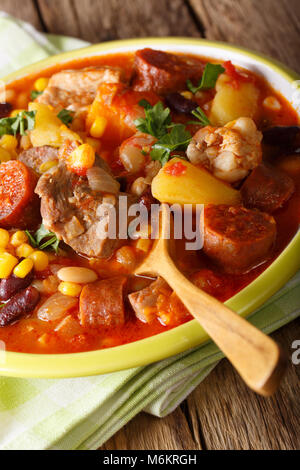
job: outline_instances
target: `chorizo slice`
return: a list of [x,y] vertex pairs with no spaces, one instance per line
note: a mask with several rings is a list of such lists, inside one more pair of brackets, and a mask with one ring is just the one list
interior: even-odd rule
[[[27,218],[33,220],[34,214],[38,208],[38,199],[34,192],[37,181],[37,178],[33,171],[28,168],[23,162],[12,160],[1,164],[0,169],[0,227],[9,228],[16,226],[20,228],[26,227]],[[30,215],[28,212],[28,207],[30,210]]]
[[58,149],[47,145],[39,147],[33,147],[29,149],[24,151],[19,155],[18,160],[24,163],[28,167],[39,173],[41,165],[49,161],[54,161],[58,159]]
[[113,278],[101,280],[87,285],[83,288],[80,298],[80,310],[79,314],[80,320],[82,326],[107,326],[105,327],[119,326],[123,325],[125,321],[124,296],[124,288],[126,281],[126,276],[118,276]]
[[261,164],[257,166],[243,184],[241,191],[244,205],[249,208],[256,208],[265,212],[271,213],[280,208],[286,203],[293,193],[295,189],[294,181],[285,173],[275,168]]
[[203,72],[204,66],[194,59],[189,59],[173,54],[146,48],[136,52],[134,65],[135,75],[133,83],[134,90],[139,91],[153,91],[159,94],[163,94],[177,91],[184,88],[187,79],[199,79]]
[[276,223],[274,219],[271,215],[255,210],[251,210],[240,206],[212,205],[208,205],[204,210],[204,253],[209,257],[226,272],[237,274],[247,271],[268,259],[276,238]]

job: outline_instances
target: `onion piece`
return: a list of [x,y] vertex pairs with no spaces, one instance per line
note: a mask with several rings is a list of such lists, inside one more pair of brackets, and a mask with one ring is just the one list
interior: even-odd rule
[[45,301],[39,309],[37,313],[38,318],[43,321],[56,321],[62,319],[70,309],[74,308],[78,303],[78,299],[73,297],[65,296],[59,292],[54,294],[49,298]]
[[93,167],[88,170],[87,173],[88,182],[90,187],[93,191],[98,191],[103,193],[118,194],[120,187],[120,183],[116,180],[104,170],[99,167]]

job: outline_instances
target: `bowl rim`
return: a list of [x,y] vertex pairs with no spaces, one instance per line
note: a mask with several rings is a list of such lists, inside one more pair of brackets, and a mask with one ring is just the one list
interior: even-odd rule
[[[127,344],[101,350],[63,354],[36,354],[5,351],[0,356],[0,374],[4,376],[28,378],[65,378],[89,376],[119,371],[147,365],[179,353],[209,341],[209,337],[195,319],[162,333]],[[67,63],[79,57],[96,57],[99,53],[112,53],[121,48],[126,48],[133,51],[141,47],[169,46],[204,46],[213,50],[237,52],[261,65],[265,65],[275,73],[290,83],[299,78],[298,74],[278,61],[270,58],[263,54],[241,47],[222,42],[208,40],[199,38],[169,37],[157,38],[156,37],[112,41],[94,45],[56,55],[22,68],[1,79],[6,83],[12,82],[28,75],[32,75],[53,66],[59,62]],[[298,255],[300,248],[300,232],[299,230],[284,250],[268,268],[258,277],[241,291],[224,303],[242,316],[247,316],[260,306],[284,285],[297,271],[300,267],[300,259]],[[200,56],[208,55],[199,51]]]

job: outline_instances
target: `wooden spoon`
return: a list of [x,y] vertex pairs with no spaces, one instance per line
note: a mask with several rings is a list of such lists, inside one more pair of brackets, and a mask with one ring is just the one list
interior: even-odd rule
[[151,275],[160,276],[165,279],[192,315],[202,326],[227,357],[249,387],[261,395],[268,396],[274,393],[278,387],[286,366],[286,361],[279,347],[273,340],[236,313],[232,311],[219,301],[195,286],[177,269],[169,254],[169,241],[170,221],[168,208],[167,204],[162,204],[160,224],[160,236],[154,243],[153,249],[143,263],[136,269],[135,274],[140,275]]

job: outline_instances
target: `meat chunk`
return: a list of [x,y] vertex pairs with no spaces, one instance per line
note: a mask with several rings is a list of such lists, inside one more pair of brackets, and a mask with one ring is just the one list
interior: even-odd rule
[[272,216],[255,210],[251,210],[240,206],[233,207],[224,205],[210,205],[204,208],[204,251],[213,261],[227,272],[236,274],[246,272],[252,268],[267,260],[274,243],[276,236],[276,223]]
[[64,108],[74,111],[76,111],[83,107],[90,105],[95,98],[98,87],[101,83],[119,83],[122,78],[122,71],[118,68],[102,66],[103,67],[90,67],[78,70],[64,70],[53,75],[50,80],[47,89],[37,99],[38,102],[53,106],[58,110]]
[[157,317],[158,299],[161,294],[166,295],[170,295],[172,292],[167,283],[160,277],[159,277],[147,287],[137,292],[135,292],[129,295],[128,298],[135,312],[137,318],[141,321],[145,323],[149,323]]
[[133,86],[136,91],[153,91],[159,94],[163,94],[177,91],[184,88],[187,79],[199,79],[203,72],[204,66],[193,58],[184,58],[178,55],[150,49],[146,48],[136,52],[134,66],[136,75],[134,79]]
[[251,208],[255,208],[270,213],[282,207],[292,195],[295,189],[294,181],[286,174],[275,168],[261,164],[254,169],[251,174],[244,183],[241,189],[242,198],[245,206]]
[[123,293],[126,280],[126,276],[118,276],[113,278],[102,280],[85,286],[82,291],[80,298],[80,311],[79,315],[82,326],[107,326],[105,327],[119,326],[123,325],[125,321],[125,315]]
[[[132,197],[122,193],[108,196],[99,191],[95,191],[90,187],[88,179],[67,171],[65,165],[61,163],[53,172],[44,174],[40,179],[35,192],[41,197],[41,212],[44,225],[77,252],[92,257],[109,258],[120,245],[120,241],[118,237],[118,220],[120,197],[123,196],[122,203],[127,202],[128,206],[136,200]],[[120,231],[127,233],[127,217],[121,218],[125,226],[120,227]]]
[[193,137],[187,149],[187,155],[192,164],[201,164],[218,178],[230,183],[234,183],[239,181],[246,177],[253,168],[261,162],[262,158],[261,142],[262,138],[261,132],[257,130],[255,123],[251,118],[242,117],[227,124],[223,127],[217,127],[207,126],[199,130]]
[[24,151],[19,155],[18,159],[34,170],[39,173],[41,165],[49,161],[55,161],[58,157],[58,149],[48,146],[43,146],[39,147],[34,147]]

